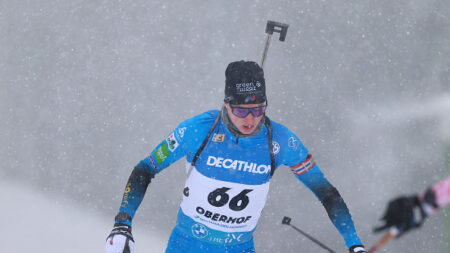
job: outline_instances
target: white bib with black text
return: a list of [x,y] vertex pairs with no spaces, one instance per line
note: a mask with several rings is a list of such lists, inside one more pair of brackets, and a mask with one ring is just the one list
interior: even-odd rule
[[225,232],[243,232],[252,231],[256,226],[266,201],[269,188],[269,181],[263,184],[257,185],[250,185],[223,181],[204,176],[194,167],[191,172],[186,182],[182,202],[180,206],[184,214],[185,214],[197,222],[201,223],[213,229]]

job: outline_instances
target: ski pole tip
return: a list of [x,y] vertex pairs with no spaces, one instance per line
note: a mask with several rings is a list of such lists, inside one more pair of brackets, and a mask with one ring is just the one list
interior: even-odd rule
[[290,225],[291,218],[286,216],[285,216],[282,221],[282,224],[289,225]]

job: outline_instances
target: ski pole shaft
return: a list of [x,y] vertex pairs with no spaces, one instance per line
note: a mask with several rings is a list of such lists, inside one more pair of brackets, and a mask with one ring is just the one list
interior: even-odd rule
[[263,68],[269,47],[271,38],[271,37],[274,31],[280,34],[279,41],[284,41],[286,37],[288,26],[290,25],[282,23],[268,20],[266,26],[265,32],[267,33],[267,37],[263,54],[261,62],[261,68]]
[[283,224],[290,226],[298,232],[312,241],[324,249],[331,253],[335,253],[335,251],[334,251],[321,242],[305,232],[291,224],[290,225],[291,218],[285,216],[282,221],[282,225]]
[[268,49],[269,47],[272,34],[267,34],[267,38],[266,40],[265,47],[262,58],[261,63],[261,68],[264,68],[265,58],[266,60]]
[[369,249],[368,253],[374,253],[379,249],[385,245],[392,239],[396,237],[399,232],[397,228],[393,227],[382,237],[381,237],[373,247]]

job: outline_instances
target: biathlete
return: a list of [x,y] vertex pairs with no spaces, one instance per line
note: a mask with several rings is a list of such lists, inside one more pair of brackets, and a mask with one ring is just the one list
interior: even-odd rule
[[113,229],[106,242],[106,252],[134,252],[134,240],[131,232],[132,220],[144,196],[148,185],[157,174],[179,159],[186,157],[186,170],[188,174],[184,189],[176,224],[169,239],[165,253],[214,252],[255,252],[253,236],[266,200],[272,175],[282,165],[288,166],[296,177],[313,192],[322,203],[332,222],[342,236],[350,252],[366,252],[356,231],[349,211],[337,189],[328,181],[298,137],[284,126],[268,118],[265,113],[267,106],[266,88],[263,70],[257,63],[248,61],[237,61],[229,64],[225,72],[225,97],[222,109],[209,111],[184,121],[172,132],[144,159],[134,168],[128,181]]

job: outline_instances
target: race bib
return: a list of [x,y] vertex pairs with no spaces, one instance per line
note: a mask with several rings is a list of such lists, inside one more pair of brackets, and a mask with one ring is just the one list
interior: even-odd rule
[[269,182],[259,185],[249,185],[218,180],[204,176],[193,167],[185,185],[181,206],[182,212],[197,222],[201,223],[213,229],[225,232],[243,232],[252,231],[256,226],[266,201],[269,188]]

